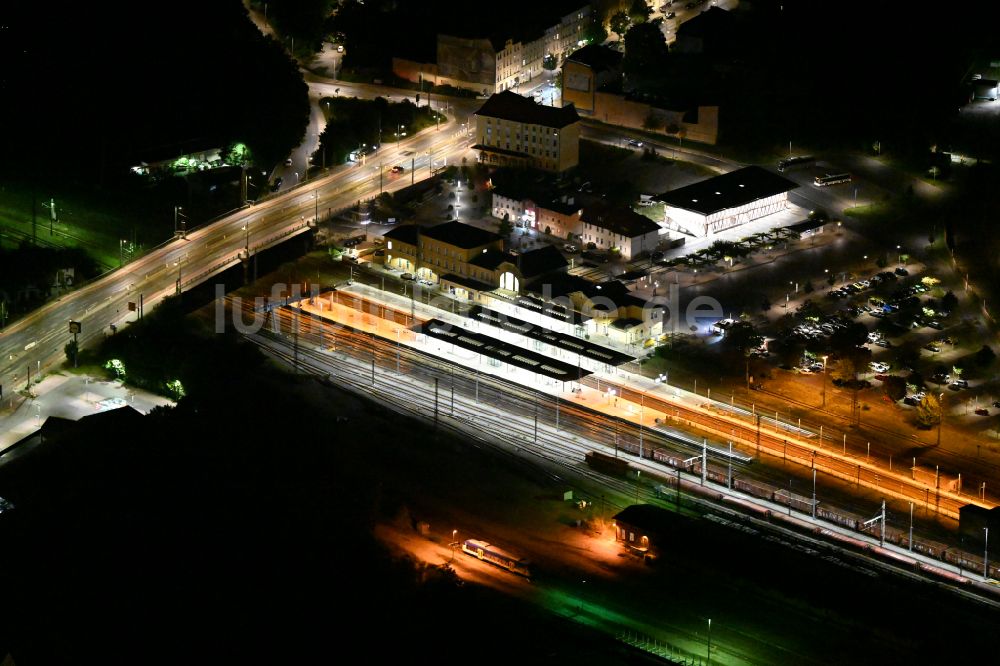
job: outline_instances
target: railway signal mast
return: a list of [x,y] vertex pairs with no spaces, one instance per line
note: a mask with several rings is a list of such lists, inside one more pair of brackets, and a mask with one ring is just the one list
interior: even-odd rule
[[878,522],[880,525],[880,546],[884,546],[885,526],[886,511],[885,502],[883,499],[881,507],[880,513],[871,519],[863,523],[863,529],[868,529]]

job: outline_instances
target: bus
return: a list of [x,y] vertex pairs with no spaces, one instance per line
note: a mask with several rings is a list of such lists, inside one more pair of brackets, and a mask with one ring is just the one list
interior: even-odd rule
[[838,174],[829,174],[822,176],[817,176],[814,181],[815,185],[821,187],[843,183],[852,182],[852,175],[848,173],[840,173]]
[[780,160],[777,164],[777,171],[782,172],[795,167],[813,165],[817,159],[813,156],[807,156],[796,156]]
[[464,541],[462,545],[463,552],[525,577],[530,577],[530,566],[529,562],[488,543],[481,541],[469,539]]

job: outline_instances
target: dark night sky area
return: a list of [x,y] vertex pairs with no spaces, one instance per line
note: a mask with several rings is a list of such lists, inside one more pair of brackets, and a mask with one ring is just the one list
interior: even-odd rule
[[8,136],[4,142],[5,164],[21,170],[85,174],[84,179],[119,168],[147,150],[189,140],[207,139],[212,146],[230,140],[246,140],[273,159],[299,140],[307,117],[305,89],[292,63],[275,44],[267,42],[244,16],[239,0],[211,2],[180,0],[172,2],[61,3],[57,11],[46,3],[22,3],[4,8],[6,31],[1,113]]

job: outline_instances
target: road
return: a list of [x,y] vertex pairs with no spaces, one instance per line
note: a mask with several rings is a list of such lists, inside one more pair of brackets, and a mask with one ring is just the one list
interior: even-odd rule
[[129,309],[129,304],[143,302],[148,309],[162,298],[201,283],[241,261],[249,251],[250,256],[289,237],[306,231],[316,220],[385,191],[392,191],[410,184],[410,178],[389,179],[388,171],[404,151],[412,150],[415,169],[427,173],[432,159],[436,166],[460,162],[462,158],[476,159],[468,149],[469,139],[452,121],[443,123],[439,129],[428,129],[382,151],[381,164],[344,165],[331,170],[329,174],[195,229],[189,229],[185,237],[167,242],[131,263],[49,303],[0,332],[0,383],[4,388],[4,400],[0,408],[9,410],[16,390],[25,389],[42,371],[63,360],[63,346],[72,339],[67,327],[72,319],[81,323],[80,345],[87,346],[109,334],[111,325],[118,327],[136,320],[138,312]]

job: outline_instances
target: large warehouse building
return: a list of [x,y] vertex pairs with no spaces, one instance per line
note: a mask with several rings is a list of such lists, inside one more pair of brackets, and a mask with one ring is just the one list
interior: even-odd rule
[[700,237],[708,236],[784,210],[787,205],[787,193],[797,187],[796,183],[756,166],[750,166],[659,195],[656,200],[665,203],[664,222],[667,228]]

